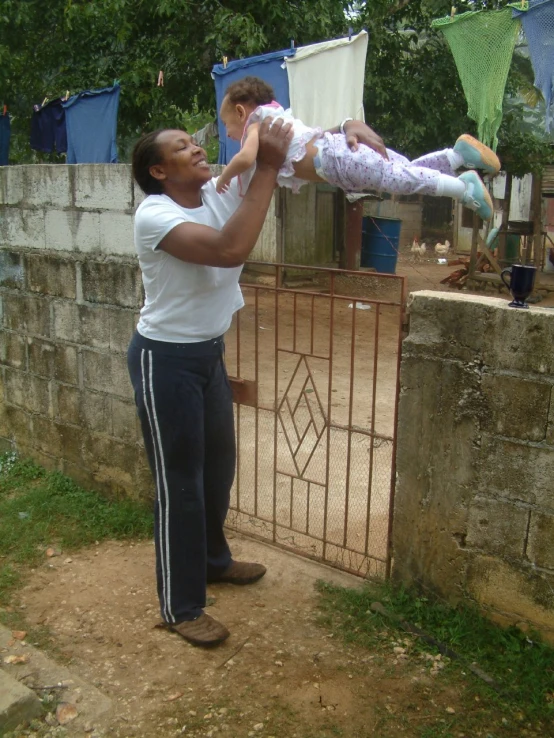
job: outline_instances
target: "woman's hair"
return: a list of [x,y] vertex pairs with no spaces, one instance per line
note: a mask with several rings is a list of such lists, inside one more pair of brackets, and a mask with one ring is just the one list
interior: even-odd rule
[[156,141],[157,137],[165,129],[159,129],[150,133],[143,135],[137,142],[133,150],[132,159],[132,167],[133,175],[138,184],[145,194],[149,195],[154,194],[163,194],[163,187],[162,183],[150,174],[150,167],[162,162],[162,157],[160,148]]
[[261,79],[253,76],[248,76],[230,85],[225,92],[225,96],[231,104],[249,104],[263,105],[271,103],[274,99],[274,92],[272,87]]

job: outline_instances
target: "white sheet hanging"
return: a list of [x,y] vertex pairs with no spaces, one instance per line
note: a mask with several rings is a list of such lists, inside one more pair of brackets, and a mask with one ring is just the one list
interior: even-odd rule
[[346,116],[364,121],[363,93],[368,37],[367,31],[362,31],[350,39],[346,38],[329,41],[298,48],[295,56],[285,59],[289,83],[290,104],[294,116],[310,126],[319,126],[325,130],[338,125]]

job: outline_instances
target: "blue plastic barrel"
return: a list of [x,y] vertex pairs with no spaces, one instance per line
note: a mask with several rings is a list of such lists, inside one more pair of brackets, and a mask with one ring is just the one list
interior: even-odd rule
[[401,226],[402,221],[398,219],[387,218],[371,216],[363,217],[362,236],[362,243],[360,265],[364,267],[374,268],[377,272],[395,274],[398,255]]

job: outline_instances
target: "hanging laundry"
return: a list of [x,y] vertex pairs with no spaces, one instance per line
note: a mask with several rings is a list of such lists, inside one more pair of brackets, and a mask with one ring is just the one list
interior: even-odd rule
[[117,163],[117,148],[116,144],[117,120],[120,92],[120,86],[117,82],[111,87],[80,92],[62,103],[65,110],[67,135],[67,164],[88,163]]
[[31,129],[30,144],[32,149],[43,152],[48,153],[55,151],[59,153],[65,153],[67,150],[67,142],[65,112],[62,98],[58,98],[47,103],[43,106],[35,105],[31,120]]
[[520,25],[519,21],[512,19],[512,9],[508,7],[497,11],[476,11],[434,20],[431,25],[443,32],[451,49],[456,64],[468,105],[468,116],[477,122],[479,140],[495,150],[498,143],[497,133],[502,120],[502,105],[507,78]]
[[323,42],[298,48],[294,57],[286,59],[286,68],[288,76],[291,108],[294,116],[309,126],[318,126],[324,129],[334,128],[346,117],[364,120],[363,96],[366,58],[368,43],[368,35],[365,30],[355,36]]
[[5,112],[0,117],[0,166],[4,166],[8,165],[9,151],[11,132],[11,125],[9,113]]
[[276,99],[285,109],[289,107],[289,85],[286,71],[283,66],[284,58],[295,54],[294,48],[283,51],[279,51],[222,64],[213,65],[212,76],[215,82],[217,111],[218,112],[219,146],[218,164],[227,164],[240,149],[240,143],[231,139],[227,136],[225,127],[219,117],[219,112],[227,87],[231,84],[247,76],[257,76],[273,87]]
[[514,18],[520,18],[528,43],[530,56],[535,76],[535,86],[541,91],[545,101],[546,112],[545,131],[550,132],[552,117],[551,107],[554,100],[554,0],[530,0],[525,3],[526,9],[520,9],[512,5]]

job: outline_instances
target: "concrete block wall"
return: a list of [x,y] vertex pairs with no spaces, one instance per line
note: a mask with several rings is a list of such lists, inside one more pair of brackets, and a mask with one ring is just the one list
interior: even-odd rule
[[[118,495],[143,496],[152,494],[152,483],[144,455],[126,363],[126,352],[142,303],[142,284],[133,242],[133,213],[144,196],[132,179],[130,165],[48,165],[0,167],[0,451],[15,449],[51,468],[59,469],[84,485]],[[274,261],[276,239],[276,217],[272,207],[253,258]]]
[[419,582],[452,601],[468,598],[477,602],[501,622],[530,623],[554,641],[554,339],[554,311],[547,309],[514,310],[502,299],[419,291],[410,297],[410,332],[403,345],[397,452],[397,483],[394,518],[394,578],[409,583]]

